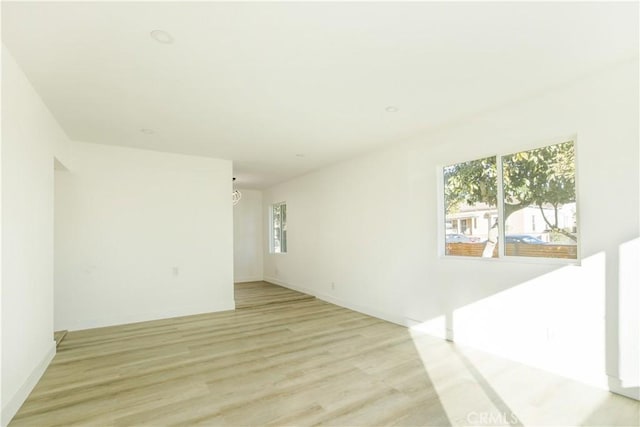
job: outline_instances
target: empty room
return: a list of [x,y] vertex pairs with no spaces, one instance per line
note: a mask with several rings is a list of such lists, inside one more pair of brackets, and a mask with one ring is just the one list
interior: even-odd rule
[[2,50],[0,185],[1,191],[0,394],[1,426],[502,426],[640,426],[640,4],[636,2],[39,2],[1,2]]

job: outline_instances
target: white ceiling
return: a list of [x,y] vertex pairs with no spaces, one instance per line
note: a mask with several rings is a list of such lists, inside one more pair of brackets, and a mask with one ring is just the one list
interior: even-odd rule
[[[2,3],[2,39],[71,139],[231,159],[241,187],[262,188],[386,144],[391,144],[443,124],[566,81],[620,60],[638,56],[638,3],[173,3],[153,2],[131,3]],[[162,29],[174,36],[174,44],[160,44],[150,37],[151,30]],[[385,112],[387,106],[397,106],[399,112]],[[151,136],[139,129],[153,129]]]

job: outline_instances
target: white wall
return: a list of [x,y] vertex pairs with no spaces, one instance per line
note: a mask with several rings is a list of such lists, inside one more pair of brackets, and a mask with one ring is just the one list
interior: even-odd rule
[[263,228],[262,205],[262,192],[257,190],[240,189],[242,194],[241,201],[233,208],[234,228],[234,282],[240,282],[257,281],[262,280],[263,268]]
[[54,145],[63,143],[68,139],[3,44],[2,51],[2,250],[2,331],[2,425],[7,424],[31,391],[55,354],[53,335],[53,157]]
[[184,315],[233,309],[233,224],[231,197],[231,161],[76,142],[61,160],[70,171],[56,171],[55,202],[55,328],[74,330]]
[[[264,209],[273,202],[286,201],[288,210],[288,255],[270,255],[265,247],[264,271],[265,279],[311,293],[328,300],[403,324],[440,327],[438,333],[475,346],[593,384],[607,386],[603,366],[615,391],[633,395],[638,389],[619,387],[619,359],[638,343],[618,340],[619,247],[639,236],[638,183],[638,63],[636,59],[571,84],[440,129],[379,152],[327,168],[268,189],[264,193]],[[580,267],[484,260],[441,259],[438,255],[438,199],[437,172],[441,165],[536,147],[577,133],[580,239],[583,261]],[[626,384],[637,384],[637,379],[627,379]]]

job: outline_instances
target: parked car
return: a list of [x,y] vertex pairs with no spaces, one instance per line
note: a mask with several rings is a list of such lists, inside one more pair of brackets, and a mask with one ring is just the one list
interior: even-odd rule
[[547,243],[538,238],[528,235],[505,235],[505,243],[511,243],[532,244],[545,244]]
[[451,234],[446,234],[446,240],[445,238],[446,243],[470,243],[471,239],[468,237],[462,234],[456,233],[449,233]]

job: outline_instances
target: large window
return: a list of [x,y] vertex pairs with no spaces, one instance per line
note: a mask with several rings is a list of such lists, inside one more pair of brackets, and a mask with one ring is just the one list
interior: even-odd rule
[[570,141],[562,143],[507,155],[491,157],[454,164],[443,168],[444,198],[445,256],[495,257],[508,256],[577,259],[577,221],[574,142]]
[[272,204],[270,215],[270,253],[287,253],[287,238],[286,215],[286,203],[284,202]]

